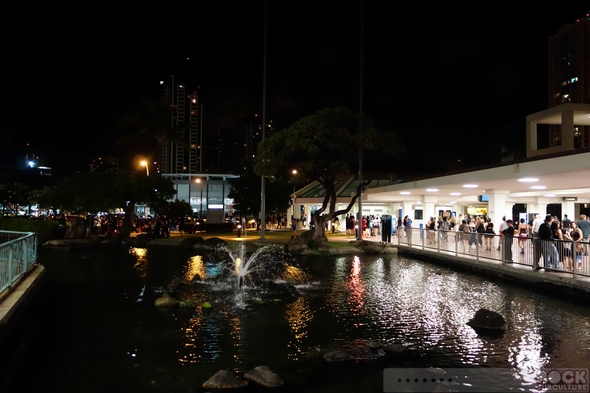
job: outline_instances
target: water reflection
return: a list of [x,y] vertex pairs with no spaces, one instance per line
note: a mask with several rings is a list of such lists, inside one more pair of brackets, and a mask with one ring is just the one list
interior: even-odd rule
[[204,261],[203,256],[199,255],[196,255],[189,258],[184,268],[183,277],[185,281],[191,281],[197,277],[201,279],[206,279],[207,273]]
[[129,253],[136,258],[135,264],[134,265],[134,269],[137,271],[140,278],[146,278],[150,272],[147,255],[148,255],[148,250],[145,248],[135,248],[129,248]]
[[[402,342],[409,354],[416,355],[411,367],[509,367],[525,389],[532,386],[539,369],[545,367],[583,367],[590,349],[590,311],[513,285],[492,281],[401,257],[346,256],[317,261],[304,261],[298,266],[287,266],[277,281],[293,283],[301,289],[301,296],[291,303],[266,305],[255,308],[236,309],[231,302],[223,303],[221,291],[232,290],[216,284],[195,286],[193,291],[202,291],[200,299],[217,302],[209,315],[198,308],[183,323],[181,348],[175,343],[179,363],[185,365],[209,363],[221,368],[238,370],[248,366],[274,362],[299,362],[316,347],[329,348],[357,340],[380,340],[387,343]],[[466,323],[480,307],[496,311],[506,318],[506,332],[500,337],[487,337],[479,335]],[[191,256],[182,268],[182,277],[189,282],[197,275],[206,281],[217,276],[216,265],[205,261],[202,256]],[[150,273],[146,259],[149,255],[140,250],[132,253],[137,258],[134,268],[141,278]]]
[[314,313],[310,306],[309,300],[303,297],[299,297],[294,303],[287,305],[285,313],[285,318],[288,322],[291,333],[291,338],[287,345],[288,349],[287,358],[294,361],[299,360],[301,355],[306,353],[303,349],[303,342],[309,335],[308,328],[309,322],[314,318]]

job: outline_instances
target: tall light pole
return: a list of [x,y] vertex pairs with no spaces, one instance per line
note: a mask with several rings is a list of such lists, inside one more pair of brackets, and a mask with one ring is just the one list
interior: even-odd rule
[[200,178],[197,178],[196,181],[197,185],[198,183],[200,187],[200,203],[199,218],[202,219],[202,206],[203,190],[203,186],[202,182]]
[[[359,135],[362,129],[363,99],[363,46],[364,12],[364,2],[365,1],[361,0],[361,21],[360,64],[360,93],[359,116]],[[359,187],[359,191],[358,206],[359,211],[358,214],[358,219],[359,229],[357,232],[357,241],[362,241],[362,196],[363,192],[362,187]],[[359,186],[362,184],[362,162],[363,158],[362,151],[362,144],[359,137],[359,168],[358,172],[359,182]]]
[[[296,187],[294,183],[293,188],[293,209],[292,220],[296,219],[295,218],[295,207],[296,197],[295,193],[296,191]],[[295,169],[293,169],[292,172],[293,176],[297,175],[298,171]]]
[[146,175],[149,176],[149,169],[148,162],[146,160],[142,160],[140,163],[140,165],[145,167],[146,169]]
[[[263,53],[263,94],[262,117],[262,140],[264,141],[265,137],[266,121],[266,51],[267,29],[267,0],[265,0],[264,7],[264,30]],[[265,240],[265,228],[266,224],[265,219],[265,178],[263,174],[261,177],[261,210],[260,214],[261,218],[260,233],[260,240]]]

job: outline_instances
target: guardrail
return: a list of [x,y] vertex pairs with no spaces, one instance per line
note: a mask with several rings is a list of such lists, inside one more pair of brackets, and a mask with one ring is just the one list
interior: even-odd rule
[[37,259],[37,241],[35,233],[25,232],[0,231],[0,293],[9,288],[23,275],[27,272],[30,267],[36,263]]
[[404,228],[398,228],[398,245],[414,247],[439,253],[459,255],[480,260],[498,261],[504,264],[516,264],[529,266],[533,269],[542,269],[564,273],[571,273],[575,278],[577,275],[590,276],[590,243],[586,241],[543,240],[536,238],[514,236],[509,238],[483,233],[467,233],[455,231],[432,230],[412,228],[408,231]]

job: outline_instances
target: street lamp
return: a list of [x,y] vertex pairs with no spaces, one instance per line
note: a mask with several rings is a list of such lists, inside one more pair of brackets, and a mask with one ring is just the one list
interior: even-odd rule
[[[293,209],[292,220],[296,219],[295,218],[295,207],[296,197],[295,193],[296,191],[296,187],[294,183],[293,188],[293,202],[292,200],[293,205]],[[293,169],[292,172],[293,176],[297,175],[298,172],[297,169]]]
[[146,169],[146,175],[149,176],[149,167],[147,161],[143,160],[140,163],[140,165],[145,167]]
[[200,187],[200,205],[199,218],[202,219],[202,207],[203,189],[203,185],[200,178],[197,178],[196,181],[197,185],[198,183]]

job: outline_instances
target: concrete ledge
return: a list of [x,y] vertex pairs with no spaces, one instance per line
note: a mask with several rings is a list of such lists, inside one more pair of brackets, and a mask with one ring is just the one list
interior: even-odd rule
[[31,295],[35,292],[38,287],[42,277],[45,272],[44,266],[38,266],[32,266],[13,286],[11,290],[6,290],[0,294],[0,329],[2,334],[9,322],[16,320],[17,310],[22,309],[25,303]]
[[539,289],[553,291],[551,292],[559,291],[560,293],[586,300],[590,300],[590,277],[582,276],[573,277],[571,273],[565,273],[538,271],[534,271],[532,267],[516,264],[503,264],[499,261],[493,260],[479,260],[442,253],[440,253],[412,248],[405,246],[398,246],[399,253],[446,266],[451,266],[460,268],[465,270],[502,278],[522,283]]

